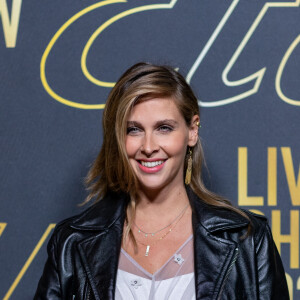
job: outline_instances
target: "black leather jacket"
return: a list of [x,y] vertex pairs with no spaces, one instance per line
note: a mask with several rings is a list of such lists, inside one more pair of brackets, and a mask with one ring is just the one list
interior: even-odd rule
[[[254,300],[261,299],[284,300],[289,299],[288,290],[283,266],[271,235],[270,229],[265,218],[248,213],[253,225],[253,234],[245,239],[240,239],[247,230],[248,220],[233,212],[222,209],[216,209],[203,203],[193,193],[189,192],[189,197],[193,210],[194,250],[196,299],[201,300],[226,299],[230,300],[239,299],[249,299]],[[57,225],[48,245],[48,258],[36,292],[35,299],[95,299],[99,300],[114,299],[119,254],[127,200],[126,196],[118,195],[111,193],[102,200],[78,216],[68,219]]]

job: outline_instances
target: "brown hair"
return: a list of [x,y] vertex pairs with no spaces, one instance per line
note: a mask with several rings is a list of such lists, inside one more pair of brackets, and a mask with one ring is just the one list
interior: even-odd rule
[[[130,201],[127,210],[127,227],[125,233],[125,237],[129,234],[132,238],[131,226],[135,213],[135,207],[137,196],[137,190],[138,182],[127,156],[125,148],[125,140],[127,129],[127,121],[132,108],[136,102],[147,98],[162,97],[172,97],[185,120],[187,126],[190,126],[193,116],[199,115],[199,108],[197,99],[192,90],[183,77],[175,70],[167,66],[159,66],[147,63],[138,63],[133,66],[124,73],[111,91],[108,97],[103,115],[103,144],[100,152],[89,172],[87,176],[86,181],[90,193],[84,203],[88,202],[93,198],[100,199],[106,195],[108,191],[124,192],[130,195]],[[242,211],[231,205],[229,201],[208,190],[203,183],[201,172],[204,160],[203,151],[199,138],[193,149],[192,154],[193,161],[192,170],[192,176],[190,186],[193,191],[203,202],[216,207],[229,209],[243,216],[249,220],[248,216]],[[187,163],[186,159],[184,169],[186,171]]]

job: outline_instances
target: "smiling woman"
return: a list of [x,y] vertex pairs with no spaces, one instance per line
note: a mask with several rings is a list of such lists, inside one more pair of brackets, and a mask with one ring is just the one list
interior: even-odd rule
[[268,225],[265,218],[240,210],[221,197],[206,189],[201,178],[203,154],[198,132],[200,122],[198,102],[191,89],[182,76],[170,67],[138,63],[125,72],[110,93],[103,116],[103,145],[87,177],[90,193],[85,202],[96,200],[92,206],[80,215],[59,223],[48,245],[49,256],[34,299],[208,299],[289,299],[283,267]]
[[152,190],[156,189],[163,190],[167,189],[164,193],[169,194],[180,186],[184,189],[183,182],[184,164],[187,148],[192,147],[196,144],[198,137],[198,126],[196,125],[199,120],[199,115],[194,115],[191,126],[187,126],[186,122],[180,113],[173,99],[169,98],[151,98],[153,99],[141,100],[135,104],[129,116],[126,143],[126,151],[132,168],[138,180],[144,191],[148,189]]

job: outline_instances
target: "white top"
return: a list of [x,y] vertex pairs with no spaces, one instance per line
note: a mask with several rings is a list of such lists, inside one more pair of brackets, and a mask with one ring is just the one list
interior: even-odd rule
[[[117,275],[115,299],[118,300],[178,300],[195,299],[194,265],[193,244],[193,235],[191,235],[177,251],[169,259],[160,269],[153,274],[150,273],[144,269],[122,248],[121,251]],[[151,255],[147,258],[151,259]]]

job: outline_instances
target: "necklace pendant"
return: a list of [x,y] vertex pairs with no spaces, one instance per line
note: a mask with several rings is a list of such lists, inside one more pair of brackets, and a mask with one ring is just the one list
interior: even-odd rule
[[148,256],[149,255],[150,245],[147,245],[146,248],[145,256]]

